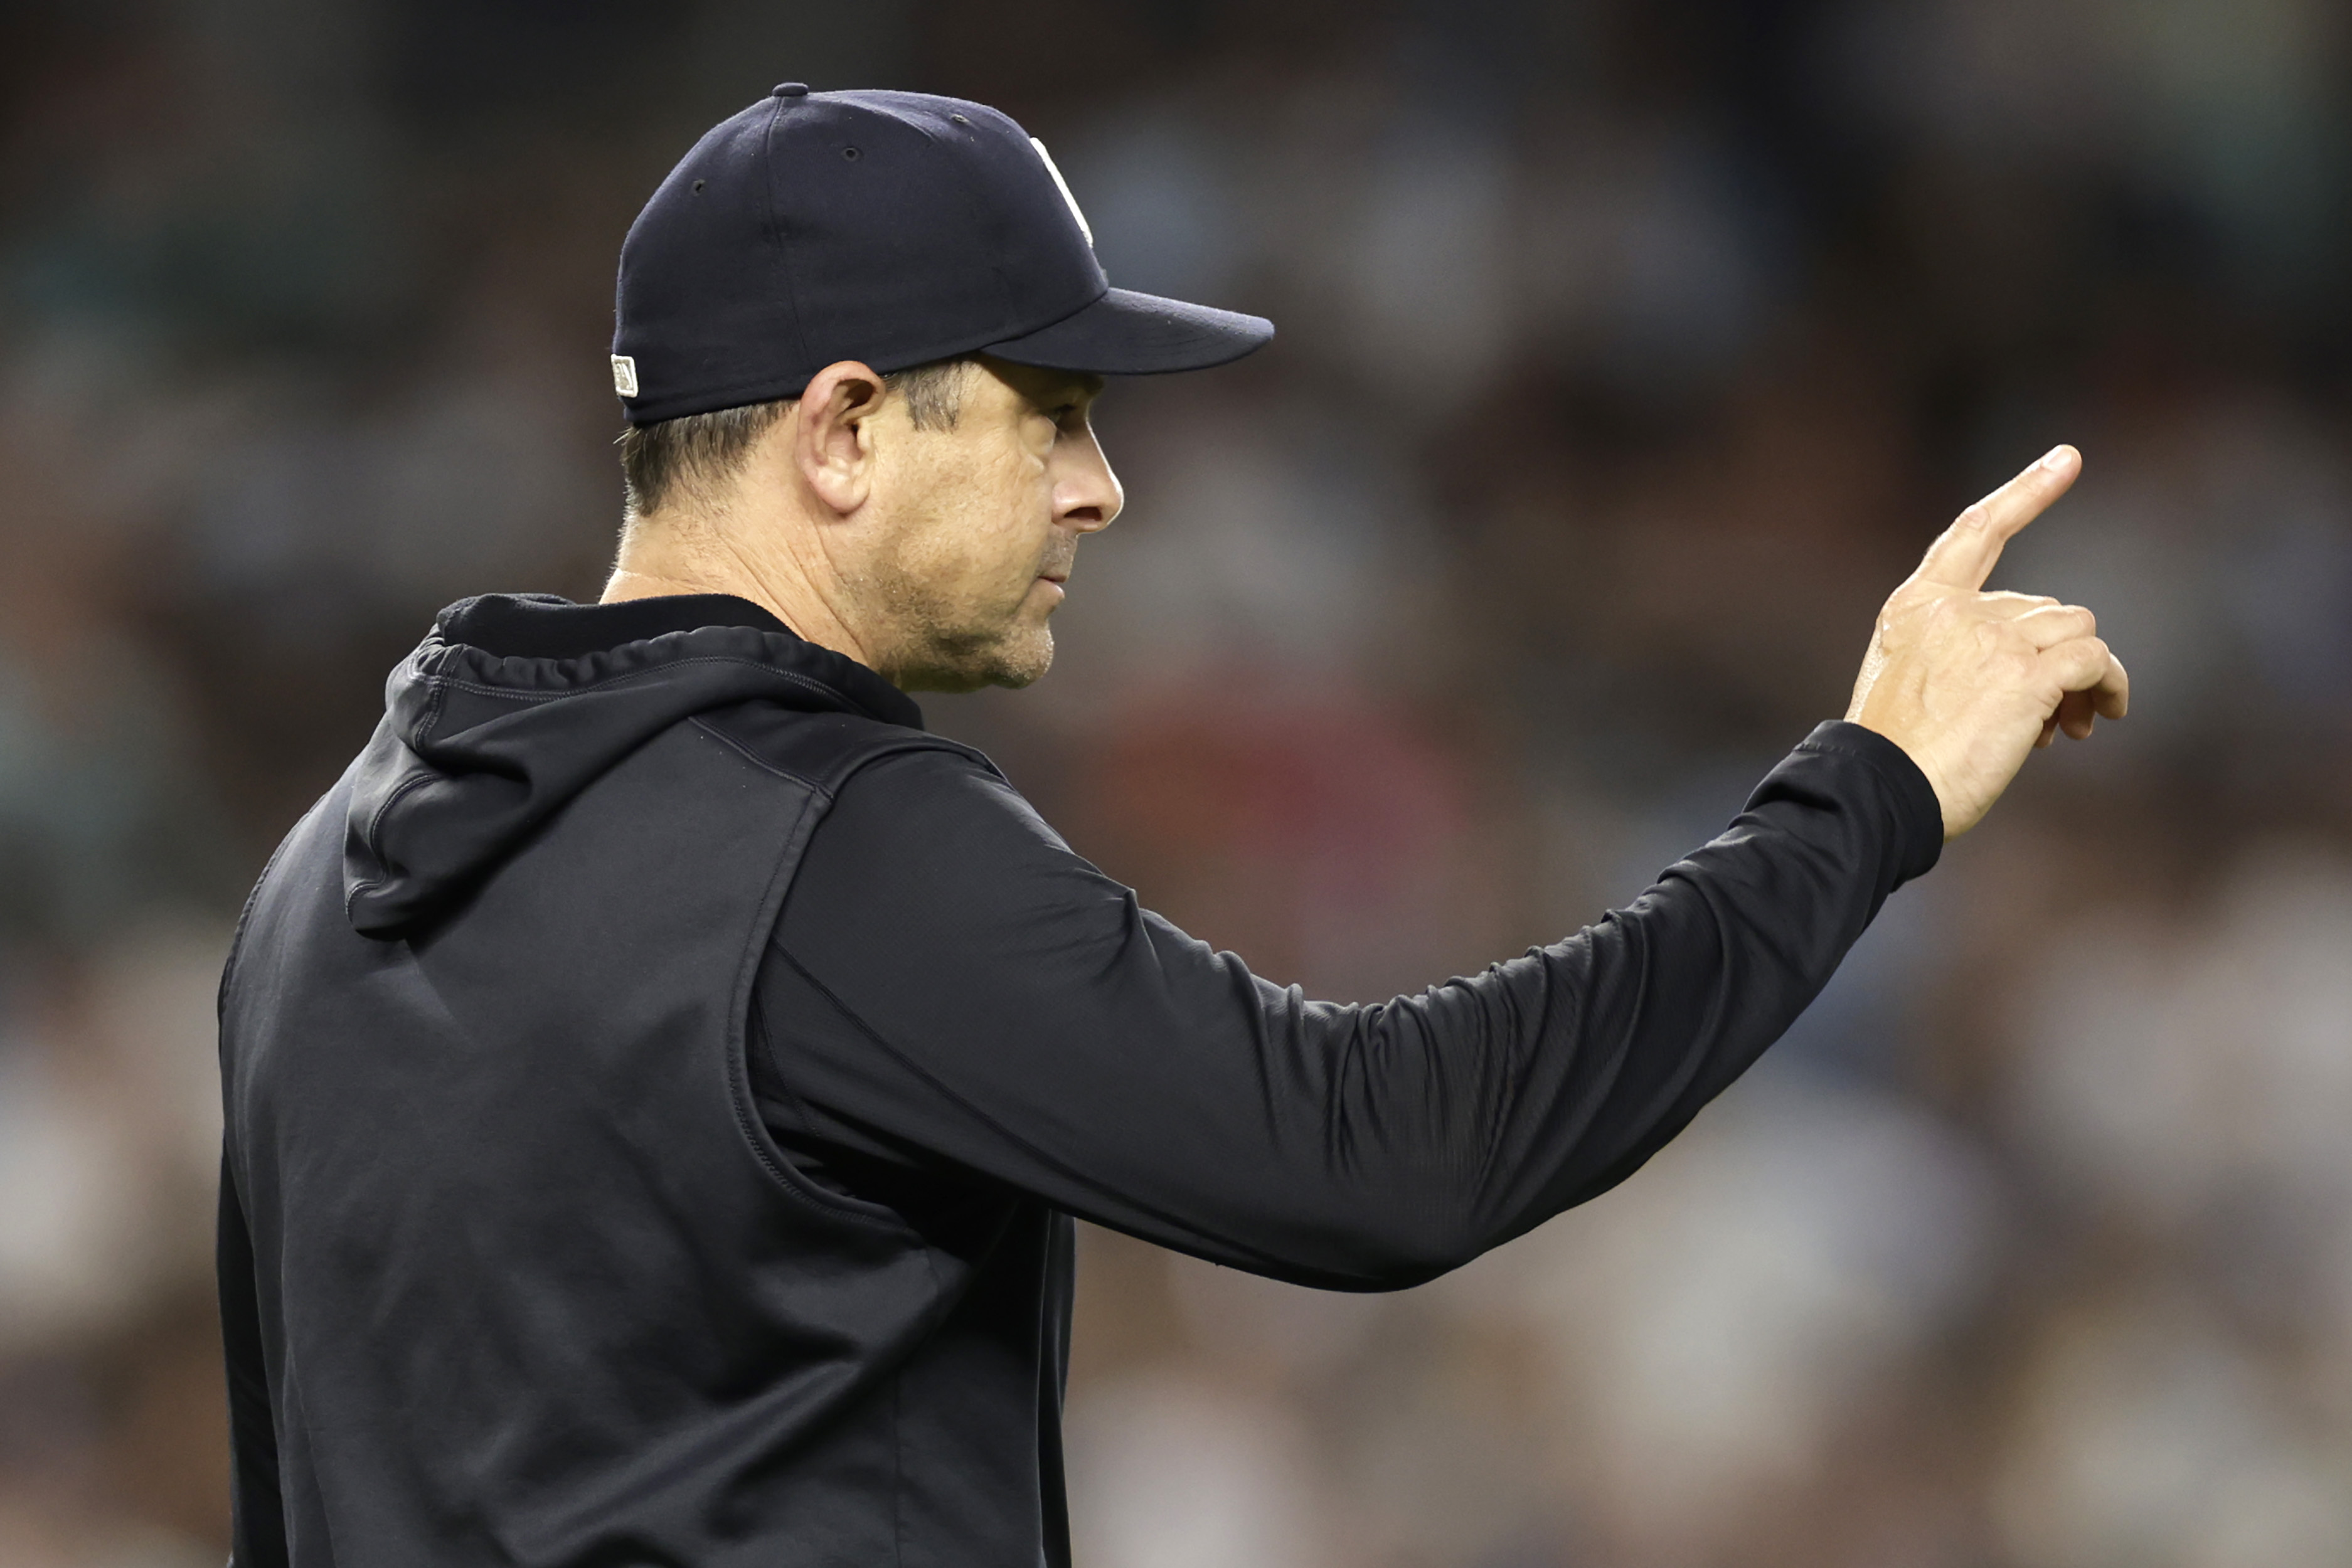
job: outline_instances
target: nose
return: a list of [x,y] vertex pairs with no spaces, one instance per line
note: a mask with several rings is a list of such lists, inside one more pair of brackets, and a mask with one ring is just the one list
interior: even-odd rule
[[1124,491],[1090,424],[1078,433],[1066,435],[1055,443],[1054,499],[1055,522],[1076,533],[1090,533],[1108,527],[1123,507]]

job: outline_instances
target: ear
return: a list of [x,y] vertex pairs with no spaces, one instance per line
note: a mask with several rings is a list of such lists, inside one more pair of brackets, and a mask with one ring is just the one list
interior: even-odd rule
[[803,389],[793,423],[791,461],[813,494],[836,515],[848,516],[864,505],[871,490],[875,458],[875,421],[885,401],[886,388],[882,377],[861,361],[838,361],[821,370]]

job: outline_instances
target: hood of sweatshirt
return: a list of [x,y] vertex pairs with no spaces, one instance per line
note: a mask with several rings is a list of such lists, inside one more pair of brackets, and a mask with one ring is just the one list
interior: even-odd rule
[[678,596],[587,606],[544,595],[488,595],[455,603],[387,680],[385,716],[354,766],[344,848],[345,912],[359,933],[385,940],[413,935],[475,887],[543,821],[647,739],[695,714],[757,699],[806,711],[845,712],[919,729],[917,706],[864,664],[800,639],[758,605],[725,595]]

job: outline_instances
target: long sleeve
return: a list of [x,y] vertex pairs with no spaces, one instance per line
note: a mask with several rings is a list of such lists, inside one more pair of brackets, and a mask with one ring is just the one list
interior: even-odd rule
[[1769,775],[1727,831],[1667,870],[1643,896],[1566,940],[1414,995],[1370,1005],[1331,1005],[1269,983],[1139,907],[1134,894],[1072,852],[1010,788],[968,759],[928,752],[888,760],[853,779],[814,835],[761,973],[755,1022],[764,1112],[792,1149],[853,1173],[950,1172],[1004,1184],[1081,1217],[1228,1265],[1325,1288],[1393,1289],[1442,1272],[1625,1179],[1754,1061],[1813,998],[1894,887],[1934,864],[1941,821],[1927,782],[1895,745],[1853,725],[1824,725]]
[[233,1475],[233,1568],[283,1568],[288,1561],[279,1488],[277,1443],[268,1392],[252,1244],[226,1155],[221,1171],[216,1259],[228,1395]]

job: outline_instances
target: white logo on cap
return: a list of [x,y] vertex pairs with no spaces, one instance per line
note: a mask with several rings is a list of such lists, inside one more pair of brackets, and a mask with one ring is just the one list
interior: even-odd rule
[[639,388],[634,357],[614,355],[611,357],[614,382],[617,393],[624,397],[638,396]]
[[1029,140],[1050,174],[1091,249],[1094,244],[1091,229],[1078,205],[1072,192],[1042,141],[1033,136]]

